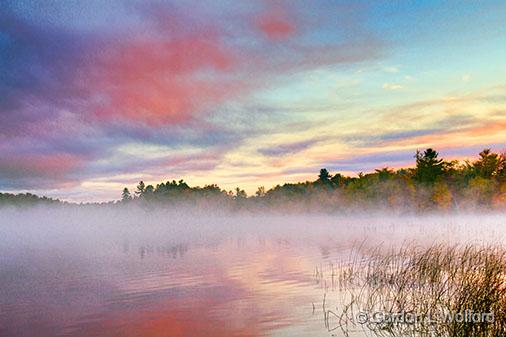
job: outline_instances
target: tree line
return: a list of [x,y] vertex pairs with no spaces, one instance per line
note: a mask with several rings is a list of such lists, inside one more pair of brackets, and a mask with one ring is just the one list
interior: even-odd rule
[[414,211],[489,208],[499,209],[506,208],[506,155],[493,152],[489,149],[483,149],[476,161],[447,161],[440,157],[437,151],[430,148],[415,153],[416,166],[412,168],[393,169],[385,167],[366,174],[360,173],[355,178],[337,173],[331,174],[326,168],[322,168],[314,181],[310,181],[277,185],[268,190],[260,186],[254,195],[248,196],[244,190],[237,188],[233,191],[225,191],[215,184],[202,186],[190,187],[184,180],[163,182],[153,186],[140,181],[132,194],[126,186],[123,190],[119,204],[165,205],[190,204],[200,207],[219,206],[235,209],[279,209],[299,211],[332,211],[358,209],[366,207],[375,208],[405,209]]
[[[423,151],[417,151],[415,155],[416,163],[415,167],[394,170],[388,167],[381,168],[369,173],[360,173],[356,176],[348,176],[338,173],[332,173],[323,167],[313,181],[279,184],[267,190],[263,185],[252,195],[248,196],[246,192],[238,187],[233,191],[227,191],[214,184],[192,187],[182,180],[174,180],[148,186],[141,180],[132,193],[127,187],[123,189],[120,200],[100,204],[101,205],[138,205],[144,207],[191,205],[204,210],[209,208],[255,210],[324,211],[332,211],[379,208],[417,211],[436,210],[494,209],[506,209],[506,155],[493,152],[489,149],[483,149],[475,161],[448,161],[440,157],[437,151],[429,148]],[[0,193],[0,206],[11,205],[73,205],[58,200],[27,193],[20,194]],[[99,204],[85,204],[91,206]]]
[[62,202],[56,199],[49,198],[44,196],[40,197],[34,194],[28,193],[12,194],[14,193],[0,193],[0,206],[13,205],[13,206],[18,205],[50,205],[61,204]]

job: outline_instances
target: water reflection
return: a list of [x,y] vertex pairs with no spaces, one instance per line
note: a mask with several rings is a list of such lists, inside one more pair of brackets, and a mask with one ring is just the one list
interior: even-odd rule
[[[163,256],[170,257],[173,259],[182,258],[188,250],[188,245],[184,244],[179,244],[173,245],[169,245],[157,246],[150,245],[144,246],[139,247],[138,250],[140,258],[143,259],[147,256],[155,254],[158,256]],[[129,246],[127,245],[125,250],[125,245],[123,250],[125,253],[129,253]]]
[[121,243],[116,249],[70,252],[40,249],[17,254],[10,267],[3,263],[1,273],[2,289],[1,336],[264,336],[307,321],[310,316],[311,293],[314,289],[309,267],[312,263],[310,257],[317,252],[317,248],[306,257],[283,239],[259,240],[251,239],[225,239],[219,245],[184,244],[168,245]]
[[[400,232],[397,225],[373,225],[369,220],[359,224],[347,219],[316,217],[302,221],[288,218],[258,219],[245,219],[242,228],[237,220],[216,221],[207,227],[200,222],[198,231],[184,232],[175,225],[116,227],[90,223],[72,229],[56,218],[54,225],[22,228],[0,223],[0,233],[3,237],[0,247],[0,336],[168,336],[172,337],[225,336],[331,336],[321,321],[322,299],[325,289],[335,285],[315,282],[315,266],[326,265],[337,260],[357,243],[372,238],[374,242],[399,242],[416,238],[431,241],[438,237],[447,239],[456,229],[436,222],[431,230],[415,224],[409,231]],[[461,231],[468,233],[461,238],[453,234],[455,239],[466,239],[481,231],[463,226]],[[504,231],[498,224],[492,227],[494,239],[502,239]]]

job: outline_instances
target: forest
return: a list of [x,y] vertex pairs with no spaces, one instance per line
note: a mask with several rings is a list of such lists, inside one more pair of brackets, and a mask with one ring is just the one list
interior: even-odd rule
[[[379,209],[406,210],[415,212],[433,210],[447,211],[451,210],[506,209],[506,155],[493,152],[489,149],[483,149],[475,161],[448,161],[440,157],[437,151],[430,148],[415,153],[416,167],[393,170],[387,166],[368,173],[360,173],[353,177],[331,172],[323,167],[313,181],[277,185],[267,190],[263,185],[252,195],[248,196],[246,192],[238,187],[233,191],[227,191],[214,184],[192,187],[182,180],[162,182],[155,185],[147,185],[141,180],[132,193],[126,186],[122,191],[120,199],[105,204],[126,205],[135,204],[144,207],[175,206],[184,204],[206,209],[210,207],[221,207],[232,210],[258,210],[267,209],[293,211],[340,211],[364,209]],[[31,194],[16,194],[0,193],[0,205],[64,204],[56,200]]]
[[132,193],[125,187],[122,193],[121,203],[167,204],[184,202],[202,206],[223,205],[228,207],[249,209],[266,208],[309,211],[331,211],[362,208],[387,208],[420,211],[435,209],[440,210],[451,210],[485,208],[493,208],[498,209],[506,207],[506,155],[495,153],[488,149],[483,149],[476,161],[447,161],[440,157],[437,151],[430,148],[423,151],[417,151],[415,155],[416,166],[412,168],[404,168],[396,170],[386,167],[378,169],[370,173],[359,173],[356,177],[345,176],[339,173],[333,174],[323,167],[314,181],[310,181],[277,185],[268,190],[262,186],[258,188],[254,195],[248,196],[244,190],[237,188],[233,191],[227,191],[214,184],[203,186],[191,187],[182,180],[162,182],[155,186],[146,184],[142,181],[137,185],[136,190]]

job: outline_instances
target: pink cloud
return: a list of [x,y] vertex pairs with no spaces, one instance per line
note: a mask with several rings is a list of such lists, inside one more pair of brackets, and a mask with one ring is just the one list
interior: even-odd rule
[[[0,20],[15,43],[6,44],[8,54],[17,55],[8,59],[4,99],[0,104],[0,181],[3,186],[57,186],[66,183],[128,171],[132,167],[140,171],[167,172],[168,168],[181,176],[188,172],[212,170],[228,151],[256,132],[255,109],[244,108],[256,99],[252,93],[270,87],[286,74],[337,64],[353,63],[377,57],[381,46],[368,34],[350,34],[353,38],[340,40],[333,44],[312,44],[300,38],[303,32],[321,29],[322,20],[310,20],[319,13],[304,12],[291,3],[268,3],[259,15],[257,6],[249,7],[241,16],[207,11],[207,6],[185,10],[166,5],[140,5],[134,8],[133,20],[124,25],[110,24],[107,30],[68,30],[20,19],[13,13],[11,20]],[[209,158],[198,156],[195,160],[173,157],[166,162],[136,160],[108,161],[119,146],[136,142],[162,144],[166,146],[200,148],[206,151],[217,150]],[[234,125],[234,119],[208,119],[213,113],[247,115],[244,120],[251,120],[251,129]],[[275,44],[271,42],[287,40],[291,43]],[[347,31],[354,31],[355,20]]]
[[269,39],[274,40],[282,40],[287,38],[291,36],[295,31],[295,26],[290,22],[282,18],[272,15],[268,14],[259,18],[257,22],[258,27]]
[[54,181],[58,180],[65,184],[70,182],[68,175],[74,172],[85,164],[85,158],[81,156],[69,154],[20,154],[11,156],[6,160],[0,162],[0,172],[3,177],[12,179],[25,178],[34,181],[41,179]]
[[94,114],[102,120],[113,120],[117,118],[140,122],[153,126],[164,124],[182,124],[194,118],[197,114],[205,112],[238,92],[242,86],[239,80],[226,77],[232,75],[236,60],[234,52],[227,47],[218,33],[201,30],[191,33],[176,32],[172,29],[154,32],[148,36],[129,37],[111,46],[99,57],[98,66],[92,65],[91,88],[102,98]]
[[285,10],[281,8],[270,8],[269,11],[262,14],[256,18],[255,23],[256,27],[269,39],[275,41],[284,40],[292,36],[296,32],[296,28],[295,23],[289,16]]

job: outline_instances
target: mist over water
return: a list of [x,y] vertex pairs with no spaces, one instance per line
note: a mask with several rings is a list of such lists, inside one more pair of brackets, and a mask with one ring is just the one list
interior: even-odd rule
[[392,247],[409,243],[422,246],[435,243],[488,245],[506,246],[506,215],[469,213],[436,214],[423,216],[390,214],[382,212],[329,215],[250,214],[196,211],[184,207],[174,210],[150,210],[117,207],[75,208],[0,209],[0,336],[315,336],[331,336],[312,306],[321,302],[322,288],[314,279],[314,268],[348,254],[356,245]]

